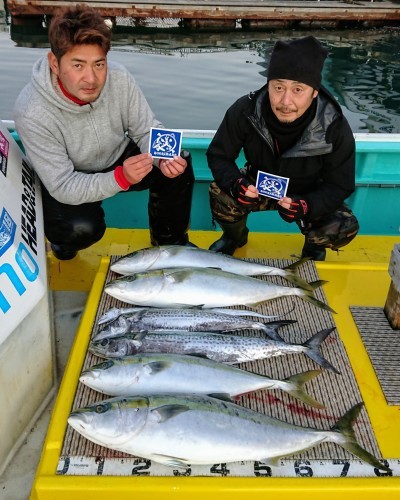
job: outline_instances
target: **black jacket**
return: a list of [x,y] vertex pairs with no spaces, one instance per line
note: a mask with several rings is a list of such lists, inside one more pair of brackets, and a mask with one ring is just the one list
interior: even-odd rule
[[314,119],[305,129],[301,137],[296,144],[280,156],[275,155],[272,136],[267,128],[262,112],[265,101],[268,97],[267,84],[257,91],[238,99],[228,110],[207,151],[208,165],[218,186],[229,195],[232,183],[241,176],[236,161],[242,149],[248,164],[251,165],[251,174],[256,176],[258,170],[290,178],[287,196],[300,195],[307,200],[309,207],[309,220],[335,211],[355,189],[355,143],[352,131],[339,105],[326,89],[321,88],[317,97],[317,109]]

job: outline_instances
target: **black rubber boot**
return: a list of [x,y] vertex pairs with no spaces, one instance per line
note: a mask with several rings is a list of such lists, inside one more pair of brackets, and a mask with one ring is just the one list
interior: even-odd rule
[[303,247],[301,257],[304,258],[308,257],[312,260],[317,261],[324,261],[326,257],[326,249],[323,247],[314,243],[310,243],[306,241]]
[[228,255],[233,255],[236,249],[243,247],[247,243],[249,230],[246,226],[247,221],[247,217],[245,217],[238,222],[230,223],[217,221],[223,231],[223,234],[221,238],[213,243],[209,248],[209,250]]
[[51,244],[51,247],[53,255],[59,260],[70,260],[74,258],[78,253],[78,252],[73,250],[69,250],[60,245]]

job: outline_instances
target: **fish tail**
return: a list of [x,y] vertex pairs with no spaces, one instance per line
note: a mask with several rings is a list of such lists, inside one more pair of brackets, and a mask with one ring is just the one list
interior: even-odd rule
[[299,276],[297,272],[298,267],[310,259],[309,257],[302,258],[283,268],[284,273],[285,271],[284,278],[293,284],[297,287],[307,290],[313,290],[312,286],[306,281]]
[[269,322],[265,324],[261,323],[258,323],[260,329],[270,338],[277,341],[281,342],[285,342],[283,338],[277,333],[277,329],[283,326],[295,323],[298,321],[296,320],[279,320],[275,321]]
[[355,434],[353,428],[353,426],[364,404],[365,403],[358,403],[345,413],[331,429],[331,431],[338,432],[345,438],[345,442],[340,442],[340,445],[345,449],[367,463],[380,470],[383,470],[390,473],[392,470],[380,461],[373,455],[363,448],[357,443]]
[[287,382],[292,388],[287,389],[287,392],[299,400],[313,407],[321,409],[325,408],[325,406],[316,400],[310,395],[306,393],[303,387],[308,381],[314,378],[320,374],[322,370],[311,370],[301,373],[299,373],[285,379],[284,382]]
[[[307,290],[299,290],[297,294],[299,296],[303,299],[309,302],[315,306],[336,314],[336,310],[335,312],[330,306],[319,300],[314,297],[311,291]],[[323,280],[319,280],[309,283],[310,287],[314,290],[320,287],[324,284],[328,282]]]
[[311,359],[324,368],[333,371],[334,373],[341,374],[326,358],[324,358],[320,350],[320,348],[322,343],[327,337],[335,328],[331,328],[325,329],[318,332],[304,343],[303,346],[307,349],[303,352]]
[[308,282],[303,279],[299,276],[297,272],[289,270],[286,270],[283,276],[286,280],[297,287],[305,290],[312,291],[313,289]]

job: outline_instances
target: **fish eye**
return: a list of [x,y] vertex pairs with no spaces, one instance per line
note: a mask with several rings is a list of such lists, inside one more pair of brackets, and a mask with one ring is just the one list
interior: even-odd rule
[[96,413],[102,413],[106,410],[105,409],[104,405],[97,405],[95,409],[96,411]]
[[106,346],[108,344],[109,340],[107,339],[103,339],[100,344],[102,346]]
[[103,362],[98,365],[98,368],[101,369],[105,370],[113,366],[114,364],[113,360],[108,360]]

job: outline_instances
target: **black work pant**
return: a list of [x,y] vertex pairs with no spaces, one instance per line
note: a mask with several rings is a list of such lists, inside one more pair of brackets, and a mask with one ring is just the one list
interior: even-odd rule
[[[188,152],[184,151],[180,154],[186,159],[188,166],[180,176],[172,179],[165,177],[157,167],[153,167],[152,171],[138,183],[131,186],[127,192],[149,190],[148,212],[151,242],[153,245],[184,244],[188,242],[187,233],[189,225],[194,179],[191,157]],[[47,239],[52,243],[59,246],[68,251],[78,251],[88,247],[101,239],[106,229],[105,216],[101,201],[76,205],[60,203],[50,195],[46,188],[42,184],[42,192],[44,219],[44,229]],[[107,171],[113,170],[116,166],[121,165],[127,158],[141,153],[138,147],[132,140],[128,145],[123,154]],[[136,210],[134,202],[133,197],[132,210]]]

